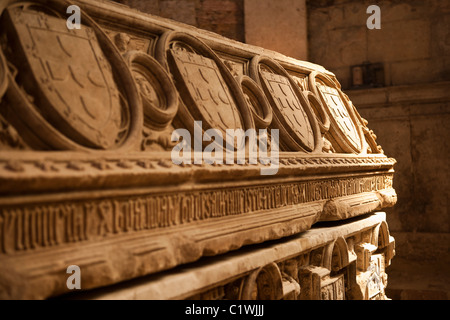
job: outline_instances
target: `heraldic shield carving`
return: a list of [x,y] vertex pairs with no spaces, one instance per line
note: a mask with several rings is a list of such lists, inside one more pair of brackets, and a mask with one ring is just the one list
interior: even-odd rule
[[[183,103],[180,107],[180,117],[183,128],[188,128],[193,132],[193,121],[202,121],[203,130],[215,129],[220,131],[225,141],[227,136],[226,129],[239,129],[246,130],[254,127],[252,115],[239,86],[228,69],[214,52],[203,42],[187,34],[175,32],[168,32],[159,40],[156,55],[158,59],[176,78],[182,80],[176,82]],[[230,148],[238,148],[236,144]]]
[[323,104],[327,106],[326,110],[331,121],[330,131],[330,135],[328,136],[339,153],[340,152],[359,153],[362,149],[362,137],[360,129],[355,125],[356,119],[352,108],[344,97],[342,92],[330,78],[325,75],[314,72],[309,75],[309,80],[311,89],[321,100]]
[[[197,107],[198,115],[201,119],[210,124],[215,128],[219,128],[224,132],[230,128],[243,129],[243,124],[236,106],[215,62],[211,59],[206,58],[200,55],[182,50],[172,48],[170,52],[191,96],[195,100]],[[195,75],[200,75],[195,82],[192,80]]]
[[262,86],[272,106],[274,114],[273,121],[273,125],[280,130],[281,142],[284,148],[294,151],[303,151],[312,152],[319,146],[320,134],[317,122],[306,98],[295,83],[281,65],[271,59],[258,56],[252,59],[250,71],[252,78]]
[[[24,113],[35,118],[28,129],[32,131],[31,136],[36,136],[41,142],[43,148],[72,149],[96,149],[100,150],[115,149],[124,145],[132,133],[136,134],[142,118],[138,109],[142,108],[131,74],[114,46],[90,18],[84,14],[84,19],[88,24],[79,29],[68,30],[65,20],[38,4],[18,4],[5,9],[2,18],[2,27],[11,46],[7,48],[5,54],[17,70],[15,81],[21,89],[13,87],[9,96],[11,100],[15,100]],[[122,92],[118,87],[115,78],[121,78]],[[11,111],[12,122],[18,123]]]

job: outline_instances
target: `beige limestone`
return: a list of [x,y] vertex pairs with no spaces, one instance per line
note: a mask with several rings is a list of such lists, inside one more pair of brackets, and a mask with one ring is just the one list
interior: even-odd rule
[[[317,222],[347,220],[393,206],[397,199],[393,184],[395,159],[387,157],[376,141],[376,136],[341,89],[334,75],[322,67],[258,47],[243,44],[190,26],[142,13],[111,2],[77,1],[83,12],[82,29],[67,30],[65,18],[66,2],[38,0],[36,5],[16,5],[16,1],[2,2],[0,109],[0,297],[6,299],[45,299],[70,292],[67,282],[67,267],[75,265],[81,268],[83,291],[161,272],[210,256],[215,257],[243,247],[288,237],[308,230]],[[279,169],[275,175],[261,176],[261,170],[268,166],[260,161],[253,165],[247,157],[242,164],[174,163],[171,153],[173,146],[171,135],[174,129],[185,129],[195,137],[194,121],[202,120],[205,129],[214,128],[223,133],[228,129],[277,129],[280,133]],[[331,274],[348,266],[359,254],[348,253],[346,240],[331,228],[311,258],[316,269],[307,270],[322,292],[314,292],[314,298],[342,298],[344,276]],[[355,282],[368,290],[353,297],[384,298],[383,288],[366,284],[374,279],[373,271],[382,264],[382,254],[372,251],[373,247],[387,248],[386,262],[392,258],[393,244],[384,221],[377,220],[378,226],[370,225],[373,230],[365,234],[364,223],[360,226],[358,243],[372,243],[360,248],[359,270],[367,275]],[[278,265],[273,261],[254,271],[240,298],[249,298],[268,278],[276,289],[258,298],[302,297],[301,283],[307,280],[288,281],[297,277],[293,272],[280,281]],[[340,257],[335,263],[332,258],[335,253]]]
[[[162,273],[157,276],[104,289],[101,289],[71,297],[77,299],[122,300],[122,299],[147,300],[228,298],[235,299],[261,299],[262,292],[256,292],[256,297],[245,297],[245,288],[253,282],[266,281],[273,284],[267,288],[273,296],[287,300],[302,299],[308,300],[381,299],[385,298],[384,292],[387,284],[386,270],[395,252],[395,244],[386,227],[385,214],[380,211],[367,217],[335,226],[321,226],[285,240],[259,247],[251,252],[240,252],[226,255],[217,260],[211,259],[200,264],[192,264],[176,270]],[[269,272],[272,281],[263,280],[263,277],[251,277],[261,271],[259,270],[274,270]],[[345,282],[334,287],[330,284],[345,278]],[[369,284],[371,278],[377,280],[375,288]],[[283,286],[273,285],[277,279]],[[357,248],[369,248],[367,252]],[[273,292],[279,289],[279,293]],[[376,269],[371,268],[376,265]]]

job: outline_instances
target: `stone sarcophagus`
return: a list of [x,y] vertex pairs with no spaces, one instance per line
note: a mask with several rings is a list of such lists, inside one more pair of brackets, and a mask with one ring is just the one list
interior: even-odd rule
[[[76,265],[81,273],[81,290],[90,290],[147,275],[166,274],[165,279],[145,282],[144,298],[324,299],[363,298],[384,298],[385,268],[394,254],[394,240],[389,235],[384,214],[373,212],[396,204],[396,195],[392,185],[395,160],[385,156],[373,133],[344,93],[334,75],[320,66],[290,58],[274,52],[236,42],[205,31],[154,16],[143,14],[112,2],[80,0],[71,2],[56,0],[17,1],[7,0],[0,3],[0,298],[44,299],[71,292],[67,270]],[[112,287],[108,293],[90,292],[95,297],[127,297],[134,289],[118,291]],[[196,277],[169,270],[180,265],[191,266],[193,273],[205,275]],[[223,258],[195,268],[195,261],[219,255]],[[67,11],[79,16],[81,25],[73,24]],[[265,247],[250,248],[270,240],[278,240]]]

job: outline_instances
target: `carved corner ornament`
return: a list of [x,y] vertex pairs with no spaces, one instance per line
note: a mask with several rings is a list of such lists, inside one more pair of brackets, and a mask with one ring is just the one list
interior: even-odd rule
[[[68,2],[61,0],[9,1],[0,3],[0,298],[46,298],[67,293],[64,270],[70,265],[81,266],[83,289],[91,289],[166,270],[208,256],[222,254],[243,246],[286,237],[308,230],[317,222],[349,219],[394,205],[397,199],[393,184],[395,159],[388,158],[376,142],[376,136],[341,89],[335,76],[320,66],[299,61],[268,50],[262,56],[260,48],[227,40],[214,34],[120,7],[121,15],[117,15],[117,4],[105,2],[99,7],[88,1],[72,1],[81,8],[81,28],[68,30],[66,23]],[[202,121],[201,135],[207,136],[211,128],[226,138],[230,130],[279,130],[279,168],[274,176],[260,176],[264,162],[252,163],[247,157],[242,163],[224,164],[192,163],[174,164],[171,157],[174,130],[183,129],[195,136],[196,121]],[[276,263],[253,272],[254,279],[276,274],[280,279],[270,285],[279,289],[266,297],[283,298],[284,279],[291,279],[291,295],[306,297],[297,274],[282,273]],[[301,270],[321,283],[311,295],[324,298],[341,297],[344,279],[316,269]],[[209,137],[212,146],[236,152],[237,145],[233,142],[223,146]],[[247,284],[240,296],[251,297],[258,286]],[[378,263],[369,257],[362,262],[365,269]],[[366,289],[372,296],[378,279]],[[367,247],[361,246],[353,249],[363,255]],[[205,140],[191,142],[208,146]]]

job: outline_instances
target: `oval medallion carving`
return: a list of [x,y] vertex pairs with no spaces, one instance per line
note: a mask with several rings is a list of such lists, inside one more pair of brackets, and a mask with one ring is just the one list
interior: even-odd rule
[[156,129],[163,129],[169,125],[175,116],[178,110],[178,94],[174,85],[168,74],[154,58],[142,52],[136,51],[129,51],[124,57],[131,69],[140,92],[143,105],[144,117],[144,123],[151,128]]
[[256,129],[265,129],[270,126],[273,117],[272,110],[267,99],[262,91],[254,80],[244,74],[243,76],[238,77],[237,81],[241,84],[242,89],[244,96],[251,111],[252,112],[256,127]]

